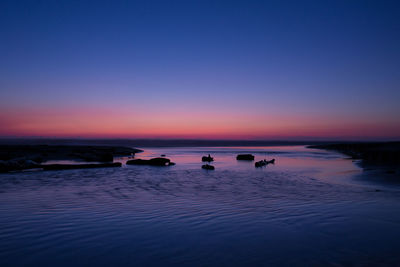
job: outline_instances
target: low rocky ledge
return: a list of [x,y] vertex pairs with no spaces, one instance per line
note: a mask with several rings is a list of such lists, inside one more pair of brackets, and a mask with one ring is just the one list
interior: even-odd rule
[[308,148],[320,149],[336,151],[346,155],[354,159],[361,159],[364,163],[368,164],[383,165],[400,165],[400,142],[367,142],[361,143],[340,143],[334,144],[316,145],[308,146]]
[[6,161],[18,158],[25,158],[39,163],[51,160],[74,160],[98,162],[112,162],[114,156],[130,156],[143,151],[138,149],[118,146],[96,146],[74,145],[0,145],[0,160]]
[[[0,172],[5,172],[23,170],[42,167],[44,162],[54,160],[66,160],[86,162],[113,163],[114,157],[125,156],[133,156],[137,153],[143,151],[138,149],[118,146],[95,146],[73,145],[0,145]],[[83,164],[75,164],[81,168],[85,168]],[[86,168],[90,168],[91,164],[88,164]],[[97,164],[93,164],[97,167],[102,167]],[[105,167],[108,167],[107,163]]]
[[0,173],[3,172],[15,171],[29,169],[38,168],[41,166],[37,162],[29,159],[23,158],[16,158],[10,160],[4,161],[6,160],[0,160]]
[[255,157],[253,156],[255,155],[249,154],[241,154],[237,155],[236,159],[239,160],[244,160],[253,161]]
[[142,159],[136,159],[130,160],[125,163],[128,165],[141,165],[160,166],[166,166],[175,165],[175,163],[171,162],[170,159],[166,158],[159,157],[157,158],[153,158],[148,160]]
[[56,164],[40,165],[39,167],[43,169],[44,170],[61,170],[80,169],[99,168],[119,167],[123,166],[122,165],[120,162],[116,162],[114,163],[109,163],[89,164]]

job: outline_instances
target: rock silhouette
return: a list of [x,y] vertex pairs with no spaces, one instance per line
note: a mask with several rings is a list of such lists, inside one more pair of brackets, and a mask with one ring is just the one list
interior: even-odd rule
[[[76,145],[0,145],[0,172],[5,172],[22,170],[42,167],[41,163],[51,160],[67,160],[93,162],[103,162],[112,163],[115,156],[132,156],[137,152],[141,152],[142,150],[127,147],[113,146],[98,146]],[[84,165],[80,164],[79,167],[84,169]]]
[[354,159],[362,159],[364,164],[387,165],[395,165],[400,166],[400,142],[366,142],[364,143],[342,143],[332,144],[316,145],[308,146],[308,148],[312,148],[330,150],[334,150],[349,156]]
[[247,160],[251,161],[254,160],[254,155],[250,154],[240,154],[238,155],[237,155],[236,159],[239,160]]
[[114,167],[121,167],[122,165],[121,163],[117,162],[113,163],[109,163],[89,164],[58,164],[40,165],[40,167],[44,170],[59,170],[78,169],[99,168]]
[[265,158],[264,160],[259,161],[255,163],[255,167],[261,167],[265,166],[269,164],[273,164],[275,163],[275,159],[273,159],[269,161],[268,162]]
[[18,158],[5,161],[4,160],[0,160],[0,172],[5,172],[22,170],[27,169],[39,168],[40,166],[41,165],[32,160],[22,157],[23,158]]
[[213,157],[209,156],[211,155],[209,153],[208,156],[203,156],[202,159],[203,162],[210,162],[214,161]]
[[128,165],[141,165],[160,166],[164,166],[175,165],[175,163],[171,163],[170,159],[158,157],[159,158],[153,158],[148,160],[142,159],[136,159],[130,160],[125,163]]
[[73,160],[90,161],[105,162],[112,161],[114,156],[130,156],[142,151],[142,150],[127,147],[113,146],[97,146],[75,145],[0,145],[0,160],[6,161],[19,158],[25,158],[39,163],[51,160]]

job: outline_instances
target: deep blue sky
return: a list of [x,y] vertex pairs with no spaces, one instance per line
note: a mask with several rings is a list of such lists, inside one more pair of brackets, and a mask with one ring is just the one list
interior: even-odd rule
[[[125,116],[118,122],[125,125],[111,132],[104,130],[104,135],[126,136],[175,135],[163,122],[172,118],[171,125],[177,129],[176,136],[215,136],[260,138],[277,136],[378,137],[400,137],[400,1],[0,1],[0,98],[2,135],[65,135],[74,136],[100,134],[99,122],[87,121],[88,129],[76,130],[84,121],[77,122],[80,113],[95,114],[112,111]],[[205,113],[212,127],[202,132],[195,126],[205,128],[207,124],[200,115]],[[87,120],[98,120],[97,116],[87,115]],[[66,123],[54,126],[54,121],[62,121]],[[81,111],[71,115],[72,109]]]

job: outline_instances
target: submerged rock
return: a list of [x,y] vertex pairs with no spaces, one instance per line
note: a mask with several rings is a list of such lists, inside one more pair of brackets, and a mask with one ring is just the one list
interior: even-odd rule
[[215,170],[215,167],[211,165],[205,164],[206,165],[202,165],[202,169],[211,170]]
[[250,154],[240,154],[238,155],[237,155],[236,159],[239,160],[247,160],[251,161],[254,160],[254,155]]
[[167,166],[176,164],[174,163],[171,164],[170,159],[166,158],[162,158],[160,157],[158,158],[153,158],[149,160],[139,159],[130,160],[125,163],[128,165],[142,165],[159,166]]

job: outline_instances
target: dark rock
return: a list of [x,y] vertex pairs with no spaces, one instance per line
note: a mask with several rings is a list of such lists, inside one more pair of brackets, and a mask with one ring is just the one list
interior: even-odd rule
[[169,162],[168,166],[172,166],[177,164],[173,162]]
[[36,163],[42,163],[43,161],[43,157],[41,155],[37,154],[38,155],[30,155],[25,157],[27,158],[25,159],[30,160]]
[[203,156],[202,159],[203,162],[210,162],[214,161],[213,157],[210,156],[210,154],[207,156]]
[[170,159],[159,157],[161,158],[153,158],[149,160],[139,159],[130,160],[125,163],[128,165],[141,165],[160,166],[166,166],[170,165]]
[[254,155],[250,154],[240,154],[238,155],[237,155],[236,159],[239,160],[247,160],[251,161],[254,160]]
[[134,160],[129,160],[125,163],[128,165],[151,165],[147,162],[149,162],[149,160],[137,159],[132,159]]
[[25,160],[23,164],[23,169],[26,169],[37,168],[41,165],[36,162],[32,160]]
[[205,164],[206,165],[202,165],[202,169],[211,170],[215,170],[215,167],[211,165]]
[[113,163],[109,163],[91,164],[57,164],[41,165],[39,166],[45,170],[59,170],[78,169],[99,168],[114,167],[121,167],[122,165],[121,163],[117,162]]
[[93,151],[92,152],[80,153],[75,153],[76,157],[77,157],[85,161],[92,162],[112,162],[113,160],[113,155],[111,152]]
[[267,164],[266,160],[263,160],[259,161],[255,163],[255,167],[262,167],[267,165]]
[[74,145],[0,145],[0,160],[6,161],[19,158],[29,159],[39,163],[51,160],[72,160],[104,162],[113,162],[113,157],[126,156],[131,156],[138,152],[143,151],[134,148],[115,146],[96,146]]
[[261,167],[265,166],[269,164],[273,164],[275,163],[275,159],[273,159],[269,161],[268,161],[264,159],[264,160],[259,161],[255,163],[255,167]]
[[318,145],[308,146],[308,148],[324,149],[337,151],[346,155],[354,159],[362,159],[365,164],[384,165],[391,165],[400,166],[400,142],[367,142],[361,143],[342,143],[332,144]]
[[22,170],[27,169],[38,168],[40,165],[37,163],[29,159],[23,158],[19,158],[15,159],[12,159],[7,161],[1,160],[0,161],[0,172],[5,172]]
[[0,160],[0,172],[7,172],[13,170],[13,168],[11,167],[9,162],[4,160]]

